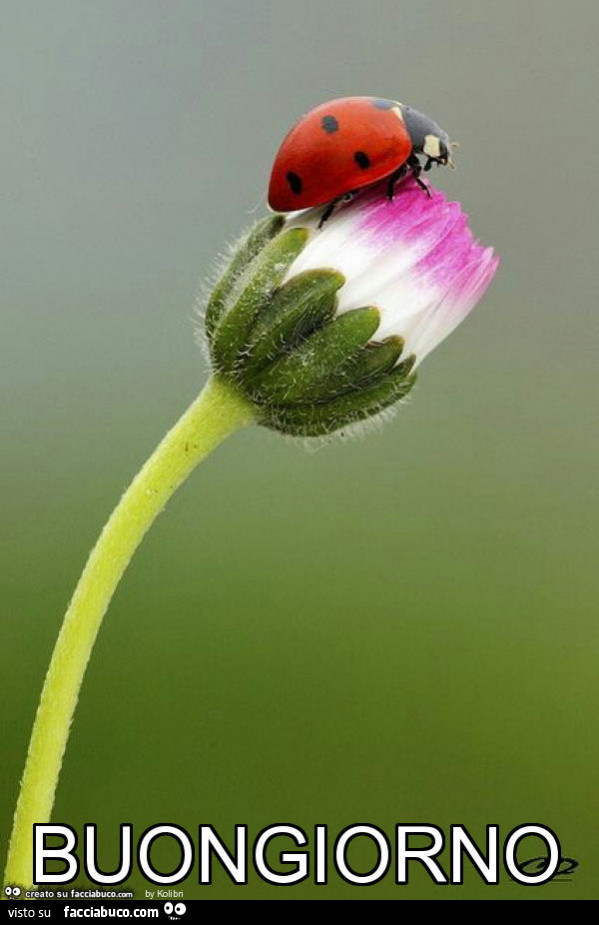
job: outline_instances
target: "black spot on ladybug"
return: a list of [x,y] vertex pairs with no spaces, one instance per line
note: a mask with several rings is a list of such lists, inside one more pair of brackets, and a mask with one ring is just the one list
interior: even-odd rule
[[375,108],[383,110],[388,110],[397,107],[398,104],[395,101],[386,99],[375,99],[372,104]]
[[292,192],[297,195],[301,194],[302,190],[302,181],[299,175],[291,171],[286,174],[286,179],[289,186]]
[[368,156],[365,152],[361,151],[356,151],[354,154],[354,159],[357,164],[362,170],[367,169],[370,165],[370,160]]
[[333,133],[339,130],[339,125],[337,119],[332,115],[326,115],[322,118],[321,123],[323,130],[327,133]]

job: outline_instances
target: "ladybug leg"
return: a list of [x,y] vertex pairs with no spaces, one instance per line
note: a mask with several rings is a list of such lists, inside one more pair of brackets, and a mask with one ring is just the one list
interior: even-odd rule
[[448,164],[449,160],[442,157],[435,157],[427,156],[427,161],[423,168],[424,172],[428,172],[434,164],[438,166],[444,166]]
[[332,214],[337,204],[345,197],[341,196],[334,199],[330,202],[323,213],[317,226],[319,230],[320,230]]
[[394,197],[394,189],[397,182],[403,177],[404,177],[408,169],[406,164],[404,164],[389,176],[387,188],[387,197],[391,202]]
[[328,220],[338,204],[341,202],[350,202],[355,196],[355,191],[350,191],[331,201],[326,208],[321,218],[317,227],[321,229],[326,221]]
[[411,169],[413,177],[418,185],[427,195],[429,199],[432,198],[429,187],[427,185],[420,177],[423,169],[417,157],[413,153],[408,159],[407,164]]

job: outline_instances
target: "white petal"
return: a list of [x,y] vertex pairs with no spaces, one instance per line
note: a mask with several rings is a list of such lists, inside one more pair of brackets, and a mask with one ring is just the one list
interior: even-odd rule
[[323,209],[295,214],[288,224],[310,228],[310,237],[307,245],[288,271],[286,280],[305,270],[328,267],[341,271],[346,280],[338,295],[338,313],[364,306],[377,306],[381,312],[381,322],[376,334],[376,341],[395,334],[407,340],[404,355],[415,353],[419,362],[463,320],[483,294],[496,269],[497,261],[491,249],[484,249],[475,242],[467,224],[467,218],[458,203],[450,203],[436,190],[427,198],[411,178],[400,186],[393,201],[389,201],[380,186],[363,192],[350,203],[338,205],[321,230],[318,226]]

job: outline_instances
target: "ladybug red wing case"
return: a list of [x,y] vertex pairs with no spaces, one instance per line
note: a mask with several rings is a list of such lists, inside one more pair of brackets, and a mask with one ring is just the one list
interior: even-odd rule
[[338,99],[319,105],[300,119],[285,138],[275,158],[270,181],[268,199],[271,208],[280,213],[322,205],[393,174],[405,163],[412,153],[413,145],[403,117],[401,104],[395,101],[370,97],[351,97]]

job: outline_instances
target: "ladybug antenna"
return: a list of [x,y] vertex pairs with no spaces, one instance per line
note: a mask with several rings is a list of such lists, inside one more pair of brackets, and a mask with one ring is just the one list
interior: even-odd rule
[[460,147],[460,142],[450,142],[449,146],[451,150],[451,153],[449,153],[447,162],[451,169],[454,170],[456,169],[456,165],[454,163],[451,156],[452,150]]

